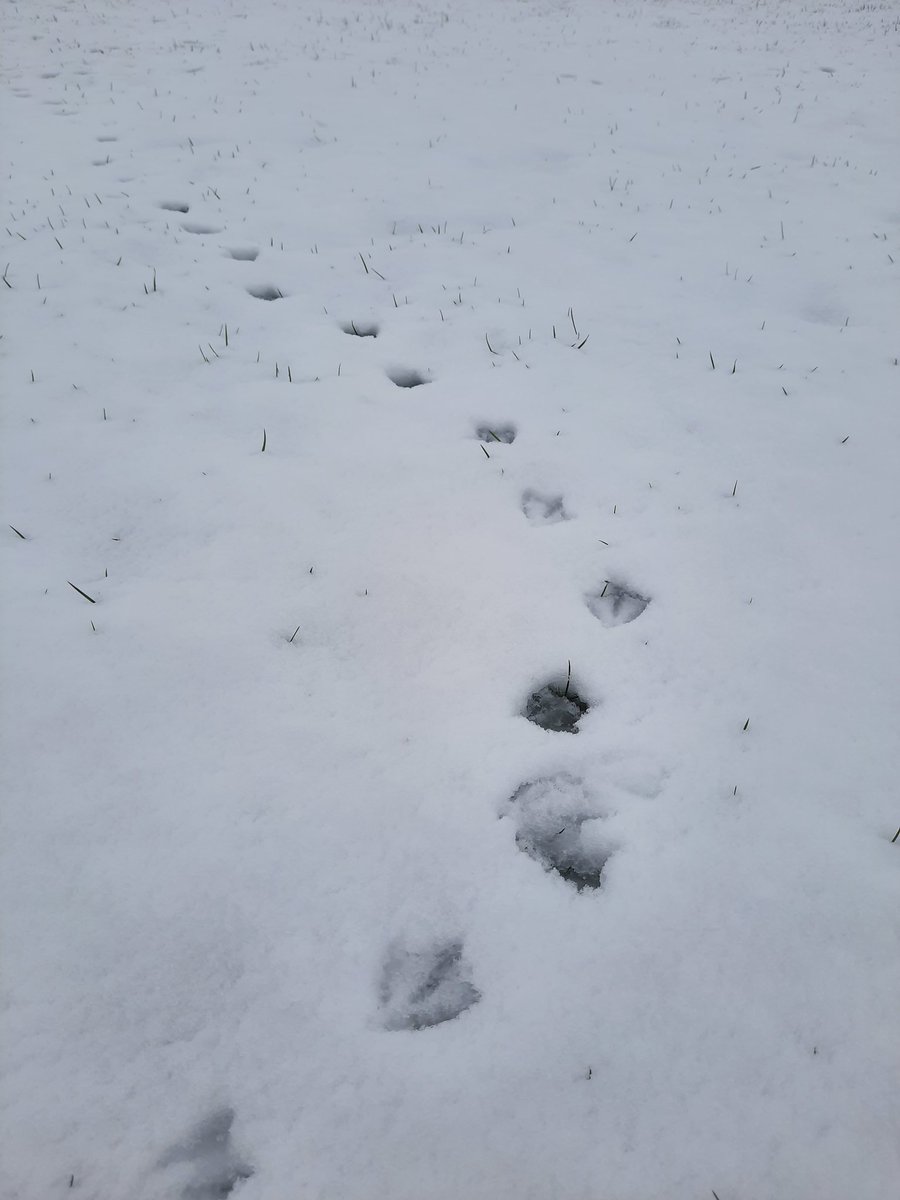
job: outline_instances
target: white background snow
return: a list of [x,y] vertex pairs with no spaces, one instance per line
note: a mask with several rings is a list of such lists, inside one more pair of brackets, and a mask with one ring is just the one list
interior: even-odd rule
[[[2,1183],[3,1200],[213,1200],[694,1200],[886,1200],[897,1182],[900,868],[897,711],[900,189],[897,3],[501,0],[32,2],[2,8],[3,271],[3,1000]],[[559,814],[606,860],[600,889],[577,886],[529,852]],[[575,734],[540,729],[520,715],[534,690],[567,677],[590,707]],[[592,612],[607,580],[651,600],[635,620],[615,625]],[[412,370],[427,381],[410,389],[390,378]],[[513,426],[509,445],[477,431]]]

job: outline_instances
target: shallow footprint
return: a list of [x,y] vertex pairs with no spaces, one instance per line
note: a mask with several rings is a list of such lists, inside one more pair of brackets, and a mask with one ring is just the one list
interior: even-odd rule
[[527,489],[522,496],[522,511],[533,524],[550,524],[568,520],[569,516],[564,507],[563,497],[559,495],[550,495]]
[[463,943],[459,940],[443,940],[415,949],[397,942],[390,948],[382,970],[379,992],[384,1028],[391,1031],[425,1029],[454,1019],[481,999],[481,994],[471,981],[471,970],[463,955]]
[[238,1184],[252,1176],[254,1170],[241,1159],[232,1146],[231,1129],[235,1114],[231,1108],[225,1107],[214,1112],[192,1129],[185,1141],[174,1146],[161,1161],[161,1167],[176,1163],[191,1163],[193,1177],[184,1187],[181,1193],[183,1200],[222,1200],[231,1195]]
[[519,787],[508,802],[509,813],[516,825],[516,846],[548,871],[553,871],[578,891],[601,888],[604,866],[617,848],[604,832],[604,814],[596,799],[587,790],[582,780],[563,773],[526,782]]
[[599,592],[589,595],[585,599],[588,609],[604,626],[609,628],[631,622],[641,615],[650,603],[650,599],[624,585],[607,581]]
[[476,430],[476,436],[484,443],[496,442],[510,444],[515,440],[517,432],[516,427],[510,424],[495,423],[491,425],[479,425]]

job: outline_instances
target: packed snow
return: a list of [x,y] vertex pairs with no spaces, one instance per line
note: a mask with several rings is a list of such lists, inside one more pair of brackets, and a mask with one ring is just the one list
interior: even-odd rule
[[18,0],[3,6],[3,466],[2,1063],[0,1196],[13,1200],[886,1200],[900,1177],[900,849],[897,780],[900,169],[899,3],[780,0],[253,0]]

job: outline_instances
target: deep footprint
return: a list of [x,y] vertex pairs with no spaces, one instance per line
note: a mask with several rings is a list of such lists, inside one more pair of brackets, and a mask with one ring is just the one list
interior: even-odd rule
[[246,289],[249,294],[255,298],[267,301],[273,301],[284,297],[281,290],[271,285],[250,286]]
[[357,322],[351,321],[343,323],[340,327],[345,334],[362,338],[376,338],[380,331],[379,326],[371,322]]
[[579,720],[590,708],[589,703],[581,697],[570,683],[550,682],[530,694],[522,713],[527,720],[548,731],[559,732],[577,733]]
[[541,493],[528,489],[522,494],[522,511],[533,524],[550,524],[568,520],[569,516],[564,507],[563,497],[559,495],[550,495]]
[[253,247],[240,247],[228,249],[227,254],[233,259],[239,261],[254,261],[258,258],[259,250]]
[[397,387],[404,388],[414,388],[428,383],[430,381],[426,377],[414,369],[396,368],[386,371],[388,377]]
[[481,1000],[481,995],[470,979],[471,971],[463,956],[463,943],[458,940],[446,940],[421,949],[412,949],[397,943],[390,950],[383,967],[379,990],[384,1028],[388,1030],[422,1030],[452,1020]]
[[184,1200],[223,1200],[231,1194],[239,1183],[251,1177],[254,1171],[234,1150],[231,1140],[231,1128],[234,1118],[234,1110],[226,1107],[214,1112],[194,1128],[184,1142],[173,1147],[161,1162],[161,1166],[184,1162],[193,1166],[193,1177],[180,1194]]
[[650,603],[650,599],[623,585],[607,581],[600,591],[586,597],[586,604],[589,610],[604,626],[609,628],[631,622],[641,615]]
[[476,436],[484,443],[496,442],[510,444],[515,440],[517,432],[515,426],[508,424],[495,424],[491,425],[481,425],[476,430]]
[[578,891],[600,889],[605,865],[618,847],[606,836],[603,825],[603,813],[580,779],[563,773],[527,782],[520,786],[509,801],[510,813],[517,826],[515,838],[517,847],[548,871],[553,871]]
[[192,234],[201,235],[213,235],[221,232],[221,227],[194,222],[185,222],[181,224],[183,230]]
[[158,208],[168,211],[186,214],[190,211],[190,207],[187,203],[180,201],[162,201],[158,203]]

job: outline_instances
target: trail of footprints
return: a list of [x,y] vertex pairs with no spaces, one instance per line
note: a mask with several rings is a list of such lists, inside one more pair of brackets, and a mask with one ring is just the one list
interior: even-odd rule
[[[619,847],[606,831],[607,810],[583,779],[563,771],[523,782],[506,801],[499,816],[511,824],[515,847],[548,874],[556,875],[579,893],[601,889],[606,864]],[[425,942],[396,938],[386,948],[377,984],[377,999],[381,1029],[392,1032],[426,1030],[454,1020],[482,1000],[461,936],[449,936]],[[166,1154],[159,1167],[178,1168],[185,1176],[181,1200],[225,1200],[254,1170],[235,1150],[230,1134],[235,1112],[225,1107],[212,1113]],[[592,706],[569,677],[551,679],[528,695],[520,715],[544,731],[577,735],[580,721]],[[608,580],[584,599],[589,612],[607,629],[626,624],[642,616],[651,599],[622,580]],[[523,514],[532,525],[551,525],[571,519],[562,496],[526,488],[520,502]],[[474,432],[479,442],[512,445],[519,429],[509,422],[479,423]],[[385,374],[398,388],[414,388],[429,383],[427,375],[411,367],[389,367]],[[348,336],[376,339],[382,330],[375,322],[350,320],[339,326]],[[251,285],[245,289],[253,297],[270,302],[285,294],[275,285]],[[232,247],[224,252],[235,261],[255,262],[260,252],[254,247]],[[182,228],[194,234],[220,233],[217,227],[184,221]],[[186,215],[189,205],[169,200],[158,207]]]

